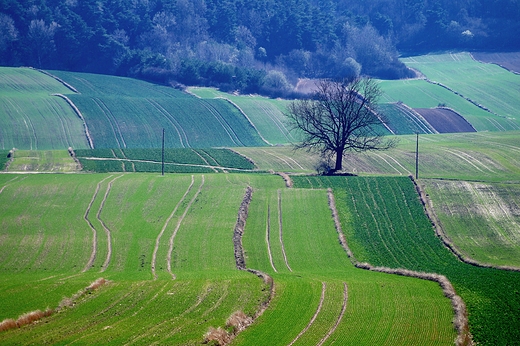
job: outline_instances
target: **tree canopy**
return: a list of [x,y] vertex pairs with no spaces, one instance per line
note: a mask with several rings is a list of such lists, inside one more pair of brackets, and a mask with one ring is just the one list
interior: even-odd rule
[[316,91],[313,98],[294,101],[288,106],[287,118],[292,129],[300,133],[302,138],[300,143],[295,144],[296,148],[319,152],[326,159],[335,158],[335,166],[333,171],[341,171],[343,158],[345,154],[352,151],[357,152],[372,150],[385,150],[394,146],[396,142],[383,136],[384,117],[376,112],[374,108],[381,93],[378,84],[371,78],[357,77],[341,81],[323,80],[316,83]]

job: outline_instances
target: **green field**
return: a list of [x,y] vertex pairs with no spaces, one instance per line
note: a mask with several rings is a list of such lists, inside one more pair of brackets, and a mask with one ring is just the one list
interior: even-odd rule
[[223,100],[202,100],[173,88],[128,78],[89,74],[82,74],[59,71],[50,71],[75,87],[80,92],[66,95],[79,109],[86,121],[94,148],[157,148],[162,146],[162,129],[165,128],[165,145],[170,148],[181,147],[252,146],[261,146],[266,144],[255,129],[237,108]]
[[434,204],[436,213],[447,232],[448,237],[457,244],[465,255],[482,263],[505,266],[513,266],[520,267],[520,235],[518,231],[520,227],[520,215],[518,207],[520,206],[520,184],[494,184],[477,182],[431,180],[424,180],[423,183]]
[[420,70],[428,79],[441,83],[449,88],[487,108],[507,121],[510,125],[507,129],[518,129],[520,122],[517,111],[520,107],[520,101],[518,97],[517,86],[520,82],[520,76],[493,64],[487,64],[475,61],[469,53],[455,53],[453,54],[427,55],[402,59],[407,66]]
[[209,88],[189,88],[190,92],[204,99],[226,99],[244,112],[265,140],[272,144],[287,144],[295,141],[295,134],[291,132],[287,125],[283,114],[286,110],[286,106],[289,101],[277,99],[272,99],[264,97],[247,95],[235,95],[228,93],[221,92],[215,89]]
[[358,177],[313,179],[305,177],[296,177],[295,186],[314,187],[333,186],[338,201],[341,219],[349,245],[357,260],[377,266],[408,269],[423,272],[438,273],[446,276],[467,305],[470,330],[476,343],[483,344],[516,344],[520,338],[520,316],[518,312],[520,308],[520,298],[518,290],[514,288],[520,281],[520,273],[477,267],[458,261],[435,235],[430,222],[425,215],[412,182],[407,178]]
[[[251,171],[255,169],[255,164],[245,157],[229,149],[208,148],[202,149],[182,148],[177,149],[165,149],[164,156],[164,171],[167,173],[205,173],[228,171]],[[75,154],[82,166],[83,171],[103,173],[110,172],[162,172],[162,149],[89,149],[87,150],[76,150]]]
[[15,150],[13,157],[13,161],[10,165],[8,171],[11,172],[22,172],[26,171],[33,172],[50,172],[61,173],[78,171],[79,167],[69,154],[67,150],[48,150],[44,151],[30,150]]
[[[235,344],[287,344],[298,337],[297,344],[314,344],[321,340],[326,344],[360,342],[368,345],[376,343],[400,345],[411,337],[424,345],[450,345],[456,336],[451,324],[452,310],[438,285],[427,281],[369,272],[354,268],[339,244],[327,204],[326,190],[283,189],[283,180],[278,176],[224,174],[159,176],[151,174],[82,175],[1,175],[0,183],[7,186],[0,194],[0,201],[5,207],[0,219],[3,231],[0,289],[6,302],[0,312],[0,318],[15,318],[24,312],[58,306],[64,297],[69,297],[101,275],[110,280],[109,284],[92,293],[75,298],[75,305],[68,307],[36,324],[0,333],[1,343],[64,343],[71,342],[112,344],[129,343],[149,344],[154,342],[173,344],[200,343],[209,327],[224,326],[225,320],[237,309],[253,316],[270,291],[254,274],[236,270],[231,236],[246,185],[253,186],[253,196],[244,239],[248,267],[265,271],[274,278],[275,295],[269,307],[256,322],[235,340]],[[266,219],[272,226],[271,248],[274,268],[270,265],[266,242]],[[6,204],[15,197],[19,203]]]
[[88,147],[82,122],[64,100],[52,95],[58,93],[66,93],[71,91],[56,80],[36,70],[25,68],[14,68],[0,67],[0,149],[9,149],[14,148],[36,150],[65,149],[69,147],[84,148]]

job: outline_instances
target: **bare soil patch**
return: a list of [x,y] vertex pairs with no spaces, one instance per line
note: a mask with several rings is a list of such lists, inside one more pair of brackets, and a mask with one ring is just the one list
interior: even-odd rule
[[478,52],[472,53],[473,59],[486,63],[490,63],[495,64],[510,71],[515,73],[520,74],[520,52],[491,53],[485,53]]
[[428,123],[432,126],[440,133],[474,132],[477,132],[470,123],[459,114],[451,109],[445,108],[415,108],[414,110],[419,113],[422,117],[426,119]]

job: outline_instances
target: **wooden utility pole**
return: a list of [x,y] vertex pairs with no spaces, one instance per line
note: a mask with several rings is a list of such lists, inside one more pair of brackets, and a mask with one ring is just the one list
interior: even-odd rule
[[165,147],[165,130],[163,127],[162,132],[162,174],[164,177],[164,165],[165,153],[164,155]]
[[419,147],[419,133],[416,133],[416,147],[415,164],[415,178],[418,179],[418,159],[419,151],[418,153]]

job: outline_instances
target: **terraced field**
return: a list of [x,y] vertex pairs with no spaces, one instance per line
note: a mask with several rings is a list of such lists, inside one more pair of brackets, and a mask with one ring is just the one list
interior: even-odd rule
[[375,266],[383,266],[393,268],[402,268],[417,271],[443,274],[451,281],[456,291],[467,305],[470,328],[474,341],[480,344],[516,344],[520,337],[520,316],[518,312],[520,308],[520,296],[515,288],[520,279],[520,273],[472,266],[461,262],[447,250],[436,236],[428,219],[425,215],[412,183],[409,178],[381,178],[343,177],[315,179],[300,177],[294,180],[295,186],[321,187],[326,186],[333,186],[337,199],[343,205],[338,207],[348,243],[355,257],[361,262],[367,262]]
[[8,150],[12,148],[36,150],[65,149],[71,146],[78,148],[87,148],[88,145],[82,122],[64,100],[53,95],[57,93],[63,93],[71,91],[54,79],[38,71],[26,68],[14,68],[0,67],[0,127],[0,149]]

